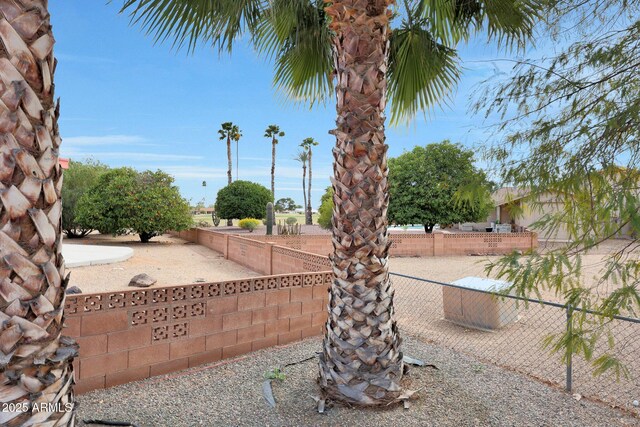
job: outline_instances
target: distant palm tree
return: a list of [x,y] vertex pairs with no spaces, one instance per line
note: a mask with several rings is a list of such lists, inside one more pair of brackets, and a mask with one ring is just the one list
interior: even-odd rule
[[285,136],[284,132],[280,130],[279,126],[275,125],[269,125],[265,132],[264,137],[271,138],[272,148],[272,155],[271,178],[271,188],[272,196],[275,202],[275,170],[276,148],[276,144],[280,141],[276,138]]
[[[226,140],[227,147],[228,167],[227,176],[228,174],[228,184],[230,185],[232,182],[232,163],[231,142],[232,140],[236,141],[236,145],[242,135],[240,130],[237,125],[235,125],[231,122],[225,122],[221,124],[221,129],[218,130],[220,140]],[[227,218],[227,226],[232,226],[232,220]],[[238,161],[236,165],[238,167]]]
[[300,146],[304,148],[308,153],[309,180],[308,183],[308,199],[305,205],[305,225],[313,225],[312,218],[311,196],[312,178],[312,146],[317,146],[319,143],[310,137],[304,139]]
[[302,185],[304,202],[305,210],[307,205],[307,196],[305,182],[306,177],[307,163],[309,159],[308,151],[304,150],[299,152],[294,158],[294,159],[302,164],[303,174]]

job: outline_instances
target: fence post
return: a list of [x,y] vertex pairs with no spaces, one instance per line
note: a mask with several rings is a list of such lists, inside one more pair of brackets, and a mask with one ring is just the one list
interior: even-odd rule
[[573,351],[571,334],[572,336],[572,309],[571,304],[567,304],[566,311],[566,328],[569,338],[567,352],[566,379],[566,391],[571,393],[572,389],[572,357]]

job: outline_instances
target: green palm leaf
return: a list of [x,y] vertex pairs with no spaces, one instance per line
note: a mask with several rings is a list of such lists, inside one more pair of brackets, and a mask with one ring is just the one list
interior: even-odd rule
[[425,19],[411,22],[405,21],[400,28],[393,32],[390,41],[388,80],[388,93],[391,103],[391,123],[397,123],[411,120],[418,111],[428,111],[450,95],[459,80],[459,61],[455,51],[435,41],[431,33],[423,27]]
[[333,94],[332,76],[333,68],[331,49],[331,36],[326,23],[322,1],[294,0],[275,0],[271,2],[271,7],[264,12],[264,18],[258,25],[254,34],[254,41],[259,52],[275,61],[274,85],[287,99],[295,101],[308,101],[312,105],[316,102],[323,102]]
[[140,25],[149,34],[153,35],[155,42],[163,42],[170,38],[173,38],[173,48],[181,49],[187,42],[189,51],[193,51],[198,42],[216,44],[220,50],[224,49],[231,51],[233,41],[242,34],[243,29],[247,28],[250,30],[256,26],[263,9],[263,0],[236,0],[232,1],[210,0],[125,0],[120,10],[121,13],[128,13],[132,24]]

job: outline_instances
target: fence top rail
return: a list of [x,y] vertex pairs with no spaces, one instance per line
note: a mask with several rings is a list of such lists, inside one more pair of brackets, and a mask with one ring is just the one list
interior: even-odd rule
[[[564,304],[538,299],[527,298],[503,293],[470,288],[450,283],[437,281],[398,273],[389,272],[391,276],[396,276],[423,282],[469,291],[492,295],[505,298],[551,306],[564,309],[569,309],[573,311],[579,311],[600,316],[605,316],[600,312],[580,307],[575,307]],[[615,316],[606,316],[618,320],[620,320],[640,324],[640,319],[631,317],[614,315]]]

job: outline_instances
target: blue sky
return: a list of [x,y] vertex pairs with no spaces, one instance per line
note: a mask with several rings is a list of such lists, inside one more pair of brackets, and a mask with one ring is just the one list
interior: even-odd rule
[[[315,209],[332,173],[332,148],[336,140],[327,132],[335,126],[335,107],[332,103],[312,108],[283,103],[272,86],[272,67],[245,45],[239,44],[231,56],[220,56],[213,48],[202,47],[192,54],[172,50],[169,43],[154,45],[153,40],[137,27],[131,27],[126,16],[118,15],[119,1],[66,0],[50,2],[49,7],[56,41],[55,52],[58,62],[55,78],[57,96],[61,98],[60,132],[63,138],[61,156],[80,161],[90,157],[112,166],[131,166],[140,170],[161,168],[174,176],[183,196],[195,203],[205,197],[207,204],[213,203],[218,190],[227,184],[226,144],[219,140],[217,132],[222,122],[232,121],[244,131],[239,144],[239,179],[252,180],[270,188],[271,142],[262,136],[267,125],[278,124],[286,134],[277,146],[276,175],[276,198],[291,197],[302,205],[301,166],[293,159],[303,138],[313,137],[321,144],[314,148],[312,203]],[[468,112],[469,100],[478,83],[496,72],[496,66],[486,60],[506,57],[494,48],[479,41],[460,50],[464,68],[461,84],[449,105],[437,110],[430,118],[418,117],[411,125],[387,129],[389,156],[394,157],[415,146],[448,139],[472,147],[485,141],[487,137],[481,117],[474,117]],[[497,63],[500,69],[510,68],[506,63]],[[234,145],[234,180],[236,174]]]

